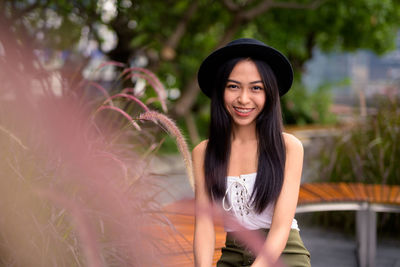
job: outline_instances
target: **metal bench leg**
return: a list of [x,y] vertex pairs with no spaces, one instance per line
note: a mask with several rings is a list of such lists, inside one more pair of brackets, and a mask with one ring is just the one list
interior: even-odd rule
[[377,215],[375,211],[369,210],[368,213],[368,249],[368,267],[375,267],[376,246],[377,234],[377,230],[376,226],[377,222]]
[[356,228],[357,248],[357,252],[358,266],[361,267],[367,267],[367,263],[368,249],[367,245],[368,241],[368,211],[366,210],[358,210],[360,211],[356,211]]

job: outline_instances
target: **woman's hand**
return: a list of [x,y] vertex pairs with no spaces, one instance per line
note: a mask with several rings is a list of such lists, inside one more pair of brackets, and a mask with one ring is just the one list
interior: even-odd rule
[[270,267],[274,265],[269,262],[271,261],[268,261],[264,255],[262,257],[260,254],[260,257],[259,255],[251,266],[252,267]]

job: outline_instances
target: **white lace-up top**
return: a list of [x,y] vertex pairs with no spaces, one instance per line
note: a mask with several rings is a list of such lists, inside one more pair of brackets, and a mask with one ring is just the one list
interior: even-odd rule
[[[263,212],[259,214],[256,213],[251,203],[250,198],[253,190],[256,177],[256,173],[249,174],[245,174],[238,176],[227,176],[227,187],[226,192],[222,200],[222,206],[225,211],[230,212],[235,219],[244,227],[250,230],[265,228],[270,228],[272,220],[272,216],[274,211],[274,206],[270,203]],[[291,228],[299,230],[296,219],[293,219]],[[225,225],[224,227],[227,232],[235,231],[236,230],[232,227]]]

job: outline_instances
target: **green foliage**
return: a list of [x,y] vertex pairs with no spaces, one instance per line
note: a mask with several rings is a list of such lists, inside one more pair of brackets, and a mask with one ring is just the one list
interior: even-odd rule
[[298,82],[295,82],[292,89],[282,99],[282,110],[285,124],[295,124],[302,125],[312,123],[325,124],[334,123],[336,120],[335,116],[330,112],[330,106],[332,102],[332,98],[330,89],[331,85],[327,84],[319,87],[314,91],[307,90],[303,85]]
[[[75,1],[55,0],[50,1],[6,0],[0,3],[0,24],[10,25],[0,41],[5,37],[19,39],[21,46],[32,45],[37,49],[45,48],[69,50],[79,53],[76,48],[78,40],[85,32],[88,39],[96,41],[100,44],[106,42],[99,31],[99,25],[106,26],[118,39],[116,47],[110,51],[102,50],[113,61],[128,62],[138,54],[144,54],[149,60],[148,68],[156,72],[162,78],[172,74],[177,80],[173,86],[180,89],[182,98],[172,101],[172,114],[179,116],[174,105],[184,97],[199,92],[191,88],[201,61],[221,43],[233,38],[246,37],[257,38],[278,49],[288,56],[297,74],[301,74],[304,64],[312,55],[313,48],[318,47],[325,51],[333,49],[352,51],[361,48],[383,53],[393,48],[400,19],[400,0],[328,0],[313,8],[308,7],[314,0],[276,1],[255,0],[251,1],[230,1],[236,8],[228,8],[227,1],[207,0],[182,0],[178,1],[162,0],[116,0],[116,12],[107,19],[104,13],[102,1],[98,0]],[[324,107],[310,106],[310,99],[290,102],[295,107],[287,107],[287,122],[303,124],[316,121],[324,123],[332,119],[323,112]],[[61,19],[61,24],[57,26],[48,26],[49,13]],[[245,17],[246,13],[256,11],[268,2],[271,6],[258,15]],[[203,100],[196,98],[183,113],[191,111],[195,114],[196,106]],[[311,96],[302,89],[297,86],[299,98]],[[320,92],[315,95],[319,97],[328,95]],[[166,57],[164,51],[169,51],[172,56]],[[294,4],[298,7],[291,8],[286,5]],[[8,47],[4,46],[7,54]]]
[[398,100],[381,99],[376,108],[376,114],[370,116],[342,134],[334,139],[330,144],[326,144],[320,155],[321,163],[319,172],[327,181],[336,182],[342,181],[347,182],[356,182],[382,184],[400,184],[400,172],[396,166],[396,162],[400,157],[400,109],[398,105]]
[[[344,132],[342,134],[323,144],[321,152],[317,157],[319,161],[319,168],[315,171],[319,176],[321,181],[336,182],[355,182],[379,184],[400,185],[400,172],[397,166],[397,162],[400,157],[400,114],[399,99],[380,99],[379,103],[376,107],[376,114],[371,115]],[[319,213],[314,216],[319,223],[329,227],[336,227],[340,224],[340,229],[350,233],[354,232],[354,212],[326,212]],[[383,235],[398,236],[398,231],[393,231],[400,226],[400,218],[399,214],[383,213],[385,214],[378,214],[378,233]]]

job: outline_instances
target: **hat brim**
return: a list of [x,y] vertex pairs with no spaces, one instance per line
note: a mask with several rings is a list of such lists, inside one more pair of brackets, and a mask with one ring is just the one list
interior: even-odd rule
[[283,96],[291,87],[293,80],[293,71],[290,63],[284,55],[274,48],[264,45],[249,43],[240,43],[242,44],[229,45],[221,48],[213,52],[204,60],[199,69],[198,76],[198,82],[201,89],[208,97],[211,97],[213,88],[213,83],[219,66],[230,59],[240,57],[247,57],[261,60],[266,62],[270,66],[276,77],[280,96]]

